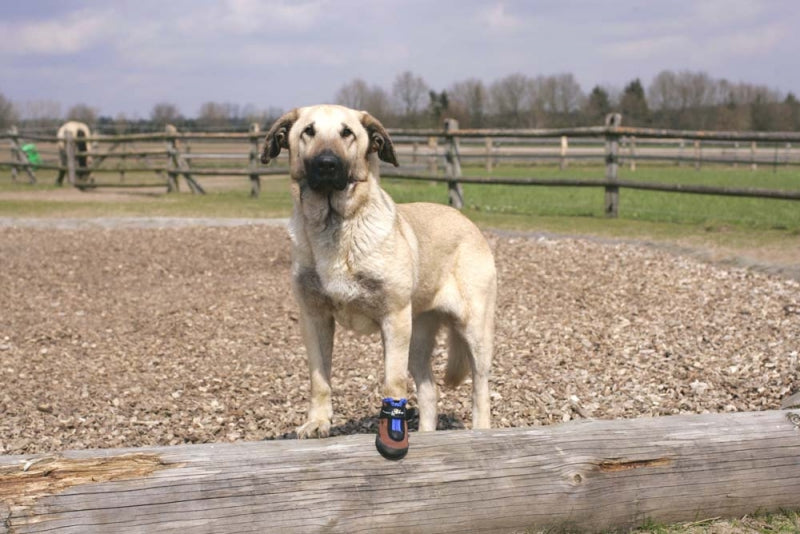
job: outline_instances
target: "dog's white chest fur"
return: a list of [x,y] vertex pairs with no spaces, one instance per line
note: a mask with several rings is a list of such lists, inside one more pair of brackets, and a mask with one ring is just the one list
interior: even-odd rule
[[314,292],[326,302],[337,323],[346,328],[362,334],[368,334],[379,330],[379,319],[383,313],[383,275],[385,268],[382,255],[375,253],[375,243],[371,240],[381,241],[385,234],[374,226],[371,233],[351,232],[354,221],[345,221],[335,237],[323,234],[313,234],[305,238],[296,231],[292,231],[293,238],[304,240],[303,244],[296,248],[296,252],[303,250],[312,252],[313,261],[309,261],[299,254],[295,257],[295,270],[304,272],[303,285]]

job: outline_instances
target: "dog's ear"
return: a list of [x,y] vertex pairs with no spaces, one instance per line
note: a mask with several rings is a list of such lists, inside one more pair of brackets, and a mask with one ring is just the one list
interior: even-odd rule
[[368,133],[369,139],[369,144],[368,153],[377,152],[380,159],[395,166],[399,166],[394,148],[391,139],[382,124],[375,118],[367,112],[363,112],[361,122]]
[[279,155],[282,149],[289,149],[288,140],[289,131],[297,119],[298,115],[298,109],[293,109],[282,116],[271,126],[265,138],[265,144],[261,156],[261,161],[264,165]]

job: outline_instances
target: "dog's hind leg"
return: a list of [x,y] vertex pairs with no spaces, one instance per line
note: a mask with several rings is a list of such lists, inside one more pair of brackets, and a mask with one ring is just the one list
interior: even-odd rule
[[440,327],[440,318],[434,313],[430,312],[417,316],[413,321],[409,357],[409,369],[415,382],[420,413],[419,424],[419,431],[431,431],[436,430],[437,420],[437,402],[438,398],[436,385],[433,376],[431,365],[431,360],[437,333]]
[[493,348],[495,297],[495,285],[491,284],[482,301],[473,300],[471,304],[472,312],[465,323],[458,324],[454,322],[450,331],[450,351],[445,381],[449,387],[456,387],[469,371],[464,367],[468,365],[472,375],[473,387],[472,396],[473,404],[472,425],[473,429],[481,429],[490,428],[490,402],[489,379]]

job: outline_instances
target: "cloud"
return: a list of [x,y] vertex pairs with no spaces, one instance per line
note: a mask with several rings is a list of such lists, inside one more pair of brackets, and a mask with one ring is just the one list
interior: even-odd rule
[[709,52],[718,56],[761,57],[767,56],[782,44],[790,33],[789,28],[782,23],[776,23],[746,29],[747,30],[724,34],[712,40],[709,44]]
[[691,48],[691,42],[687,36],[679,35],[665,35],[647,38],[633,39],[609,44],[604,47],[608,56],[614,59],[631,60],[644,60],[670,54],[682,54]]
[[328,2],[324,0],[318,0],[302,2],[294,1],[281,1],[265,2],[257,0],[226,0],[220,7],[220,27],[230,32],[247,34],[257,32],[268,32],[274,29],[281,31],[306,31],[314,27],[328,7]]
[[481,11],[479,15],[479,20],[484,23],[488,24],[489,29],[502,32],[515,30],[522,26],[523,22],[520,18],[510,14],[506,10],[505,2],[499,2]]
[[110,29],[114,26],[109,12],[95,9],[73,12],[60,20],[53,19],[20,23],[0,23],[0,33],[4,36],[0,43],[0,52],[9,55],[23,56],[28,54],[47,55],[67,55],[77,53],[87,49],[108,36]]

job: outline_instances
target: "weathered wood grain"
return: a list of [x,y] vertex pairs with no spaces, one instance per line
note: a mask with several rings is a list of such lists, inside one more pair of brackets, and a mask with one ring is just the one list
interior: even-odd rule
[[800,508],[800,415],[785,410],[748,413],[696,415],[627,420],[574,422],[553,427],[412,434],[410,454],[403,461],[389,462],[376,453],[372,435],[355,435],[324,440],[213,444],[128,450],[69,451],[55,458],[0,457],[0,533],[72,532],[378,532],[507,532],[526,528],[565,527],[588,530],[629,527],[650,519],[667,522],[742,515],[758,511]]

